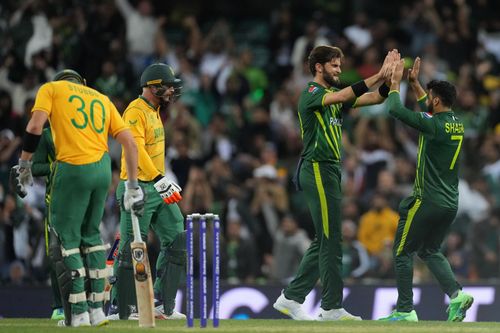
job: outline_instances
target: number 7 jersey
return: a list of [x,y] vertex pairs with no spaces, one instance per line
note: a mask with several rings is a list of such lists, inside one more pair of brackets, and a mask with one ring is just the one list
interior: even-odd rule
[[431,201],[442,207],[457,208],[458,202],[458,173],[459,157],[464,135],[464,124],[454,115],[453,111],[441,112],[432,115],[426,112],[413,112],[402,105],[397,92],[390,92],[388,99],[388,106],[390,114],[408,125],[420,131],[419,140],[416,172],[413,195],[418,198]]
[[108,133],[114,137],[119,133],[127,128],[116,108],[109,98],[95,90],[86,86],[67,81],[56,81],[46,83],[39,88],[32,112],[41,111],[47,113],[49,118],[56,152],[56,160],[78,165],[93,163],[100,160],[104,153],[108,151]]

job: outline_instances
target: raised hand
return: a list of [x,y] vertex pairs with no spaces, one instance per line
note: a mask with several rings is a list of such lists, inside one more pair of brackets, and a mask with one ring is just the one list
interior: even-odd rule
[[390,80],[393,66],[394,63],[400,60],[401,57],[399,52],[397,49],[393,49],[387,53],[380,71],[381,76],[386,82]]
[[420,66],[420,63],[421,61],[419,57],[417,57],[414,62],[413,66],[408,72],[408,80],[410,84],[412,84],[418,82],[418,78]]
[[394,63],[393,64],[391,80],[391,84],[399,84],[402,79],[404,68],[404,60],[400,59],[400,60]]

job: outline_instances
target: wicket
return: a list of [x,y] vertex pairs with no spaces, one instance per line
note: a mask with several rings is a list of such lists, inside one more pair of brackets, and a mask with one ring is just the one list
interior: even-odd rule
[[194,223],[199,222],[199,263],[200,279],[199,283],[200,303],[200,327],[205,328],[207,325],[208,311],[207,292],[208,294],[207,279],[207,222],[213,221],[213,251],[212,286],[213,327],[219,327],[220,284],[219,280],[220,276],[220,221],[218,215],[210,214],[192,214],[187,216],[186,223],[187,227],[187,242],[186,246],[187,252],[187,263],[186,294],[187,304],[186,308],[187,316],[187,327],[194,327]]

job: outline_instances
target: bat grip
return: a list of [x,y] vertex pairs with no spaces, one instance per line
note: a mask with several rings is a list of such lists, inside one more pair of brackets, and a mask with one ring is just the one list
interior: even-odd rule
[[132,209],[130,213],[131,214],[132,228],[133,228],[134,242],[142,242],[141,232],[140,231],[139,222],[138,218],[133,211]]

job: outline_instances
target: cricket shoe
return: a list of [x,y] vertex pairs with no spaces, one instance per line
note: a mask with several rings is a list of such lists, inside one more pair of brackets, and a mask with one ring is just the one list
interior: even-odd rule
[[92,326],[96,326],[98,327],[108,325],[110,321],[109,320],[104,313],[103,309],[101,308],[90,308],[89,310],[90,322]]
[[171,315],[165,315],[163,303],[159,301],[155,300],[155,318],[161,320],[185,320],[187,316],[179,312],[174,309]]
[[64,320],[65,318],[64,312],[63,308],[55,308],[52,313],[51,318],[51,320]]
[[409,312],[399,312],[395,310],[389,315],[389,316],[378,319],[380,321],[403,321],[414,322],[418,322],[418,318],[417,314],[415,310],[413,310]]
[[348,312],[343,308],[338,308],[340,309],[335,309],[327,310],[321,309],[319,314],[318,317],[318,321],[360,321],[363,319],[359,316],[356,316],[351,314]]
[[471,307],[474,301],[473,297],[459,290],[458,295],[454,298],[450,300],[450,303],[447,309],[448,317],[447,321],[460,322],[464,320],[466,315],[466,311]]
[[295,320],[300,320],[309,321],[314,319],[308,315],[302,308],[301,304],[295,301],[286,298],[282,292],[278,298],[273,305],[275,309],[284,314]]
[[[91,326],[89,315],[89,314],[86,310],[85,312],[78,314],[72,314],[71,323],[70,327],[82,327]],[[58,322],[58,326],[66,326],[65,320],[61,320]]]

